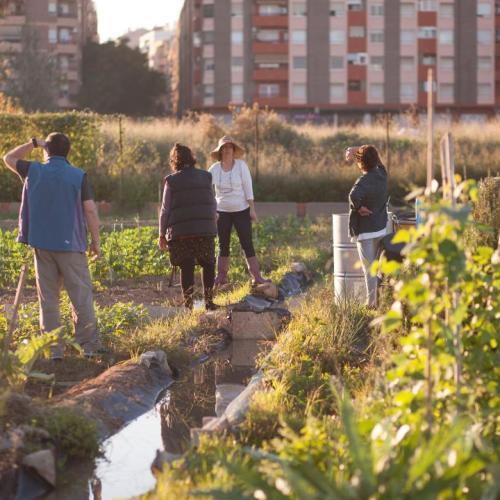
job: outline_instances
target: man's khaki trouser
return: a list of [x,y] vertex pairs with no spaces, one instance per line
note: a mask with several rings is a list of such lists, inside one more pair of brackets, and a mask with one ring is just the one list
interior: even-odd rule
[[[60,313],[60,294],[61,284],[66,289],[72,305],[73,318],[75,325],[75,341],[82,346],[85,352],[91,352],[97,340],[97,322],[93,305],[93,298],[91,281],[86,254],[76,252],[58,252],[35,249],[34,254],[37,287],[40,307],[40,327],[43,332],[51,332],[61,326]],[[62,357],[64,353],[62,345],[52,347],[52,357]]]

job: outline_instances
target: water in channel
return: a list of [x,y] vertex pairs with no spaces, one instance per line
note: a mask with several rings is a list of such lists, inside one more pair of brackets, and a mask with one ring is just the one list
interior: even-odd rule
[[257,356],[271,348],[272,342],[250,340],[246,341],[233,341],[226,350],[205,363],[195,366],[172,385],[155,407],[130,423],[120,431],[103,442],[103,456],[90,466],[84,464],[70,468],[67,475],[59,480],[63,483],[51,497],[57,499],[88,500],[108,500],[133,497],[146,493],[154,488],[156,480],[151,469],[158,450],[175,455],[179,455],[186,451],[190,441],[190,429],[202,427],[207,418],[220,416],[231,401],[241,393],[256,370],[255,361]]

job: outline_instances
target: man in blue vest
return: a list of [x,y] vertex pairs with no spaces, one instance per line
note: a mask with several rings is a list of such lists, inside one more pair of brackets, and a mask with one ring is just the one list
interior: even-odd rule
[[[8,168],[19,175],[24,182],[22,201],[19,217],[19,232],[18,241],[31,246],[34,250],[35,272],[40,308],[40,327],[42,332],[50,332],[60,327],[60,289],[63,284],[72,304],[76,340],[81,346],[86,357],[93,357],[100,349],[97,336],[97,324],[93,302],[92,286],[86,254],[87,246],[87,227],[91,236],[90,251],[96,258],[100,258],[99,218],[91,187],[85,172],[72,166],[67,159],[70,149],[70,141],[66,135],[52,132],[45,141],[35,138],[4,155],[4,162]],[[25,161],[35,148],[43,148],[45,162]],[[52,360],[63,359],[64,350],[62,345],[54,345],[51,350]]]

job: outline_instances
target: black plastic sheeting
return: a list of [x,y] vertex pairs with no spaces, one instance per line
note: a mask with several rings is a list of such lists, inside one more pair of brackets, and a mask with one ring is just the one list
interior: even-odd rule
[[238,311],[249,311],[257,313],[267,311],[271,309],[276,309],[276,305],[291,297],[299,295],[305,291],[310,282],[304,273],[288,272],[283,278],[278,285],[278,298],[275,300],[268,298],[257,296],[251,294],[245,297],[241,302],[230,307],[231,310]]

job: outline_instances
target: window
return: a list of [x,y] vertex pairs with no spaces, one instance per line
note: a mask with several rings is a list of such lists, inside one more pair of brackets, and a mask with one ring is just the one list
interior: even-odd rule
[[201,32],[194,32],[193,35],[193,45],[196,49],[197,48],[201,47],[202,43],[202,34],[199,33]]
[[330,2],[330,16],[335,17],[341,17],[345,15],[345,7],[343,2]]
[[72,30],[69,28],[60,28],[59,31],[59,42],[62,43],[70,43],[73,41],[72,38]]
[[306,86],[305,84],[292,84],[292,99],[295,101],[301,101],[305,102],[307,97],[307,93]]
[[[21,41],[22,37],[22,26],[14,26],[0,25],[0,41],[11,42],[17,42]],[[3,53],[2,55],[1,57],[3,57]],[[50,39],[50,32],[49,37]],[[57,42],[52,42],[55,43]]]
[[477,6],[477,16],[480,17],[490,17],[491,15],[491,7],[490,3],[486,3],[480,2]]
[[380,83],[371,83],[369,87],[369,97],[374,100],[378,100],[382,101],[384,97],[384,85]]
[[68,3],[64,3],[60,2],[58,6],[58,15],[62,17],[68,17],[71,15],[71,11],[70,6]]
[[231,8],[231,16],[234,17],[239,17],[243,16],[243,4],[241,3],[232,3]]
[[349,80],[348,83],[348,90],[351,91],[356,91],[356,92],[364,90],[363,89],[363,82],[360,80]]
[[57,2],[53,0],[50,0],[48,4],[48,13],[51,15],[57,15]]
[[341,45],[345,43],[345,32],[342,30],[331,30],[330,33],[330,44],[335,45]]
[[231,32],[231,43],[234,45],[239,45],[243,44],[243,32],[241,31],[235,31]]
[[284,6],[277,5],[273,4],[263,4],[265,5],[260,5],[258,11],[260,16],[265,16],[286,15],[287,13],[287,8]]
[[293,69],[307,69],[307,58],[303,56],[294,56],[293,59]]
[[383,43],[384,41],[384,32],[381,30],[372,30],[374,31],[370,31],[370,36],[369,34],[370,42],[373,43]]
[[243,85],[241,84],[233,84],[231,87],[231,101],[234,102],[239,103],[243,102]]
[[436,63],[436,55],[434,54],[423,54],[421,61],[421,64],[424,65],[435,65]]
[[202,16],[205,18],[213,18],[214,16],[214,4],[206,4],[202,6]]
[[370,15],[375,16],[384,16],[384,5],[382,4],[371,4],[370,7]]
[[330,98],[331,102],[341,102],[345,101],[345,84],[335,83],[330,85]]
[[436,27],[420,27],[419,29],[419,33],[418,35],[420,39],[435,39],[437,35],[437,31]]
[[203,70],[206,71],[211,71],[215,70],[215,62],[214,58],[207,58],[203,60]]
[[495,33],[495,37],[496,43],[500,43],[500,28],[496,28]]
[[348,0],[347,2],[349,11],[360,11],[363,9],[362,4],[362,0]]
[[493,42],[492,38],[493,38],[491,30],[478,30],[477,34],[477,38],[478,44],[483,45],[488,45],[492,43]]
[[437,9],[437,4],[436,0],[419,0],[419,10],[422,11],[436,11]]
[[415,69],[415,58],[411,56],[402,56],[400,60],[401,69],[406,70],[411,70]]
[[402,3],[401,6],[401,17],[406,18],[413,18],[415,15],[415,5],[412,3]]
[[214,96],[214,85],[205,85],[203,86],[204,92],[204,98],[213,98]]
[[415,96],[415,88],[413,84],[409,83],[402,83],[400,87],[400,95],[401,99],[413,99]]
[[488,101],[492,99],[492,85],[488,83],[484,84],[479,84],[478,87],[478,99],[482,101]]
[[454,43],[454,34],[452,30],[440,30],[439,33],[439,43],[443,45],[450,45]]
[[415,44],[415,38],[416,40],[415,31],[413,30],[401,30],[400,35],[400,41],[402,45],[411,45]]
[[307,32],[304,30],[293,30],[291,34],[291,42],[295,44],[305,44],[307,40]]
[[280,89],[279,84],[259,84],[258,88],[258,92],[260,97],[271,98],[279,96],[280,92]]
[[59,98],[64,99],[70,98],[69,97],[70,91],[69,84],[68,82],[64,82],[60,84],[59,89]]
[[349,29],[349,37],[356,38],[361,38],[365,37],[365,30],[364,26],[350,26]]
[[280,67],[280,63],[276,62],[260,62],[256,64],[259,69],[279,69]]
[[293,2],[291,8],[291,12],[293,17],[294,16],[303,17],[307,15],[307,7],[306,2]]
[[441,69],[453,71],[454,67],[454,58],[452,57],[442,57],[441,56],[439,65]]
[[206,44],[214,44],[215,39],[215,35],[214,31],[207,31],[203,32],[203,43]]
[[57,29],[55,28],[49,28],[48,35],[50,45],[51,44],[57,44],[58,38],[57,33]]
[[496,1],[495,4],[495,11],[496,15],[500,15],[500,1]]
[[330,59],[330,69],[334,70],[335,69],[343,69],[344,67],[344,58],[341,56],[331,56]]
[[238,69],[243,67],[243,57],[235,56],[231,58],[231,64],[233,68],[238,68]]
[[270,30],[262,29],[257,32],[256,37],[257,40],[263,42],[279,42],[280,38],[280,34],[278,30]]
[[383,70],[384,64],[384,56],[371,56],[370,61],[370,66],[375,70]]
[[485,57],[479,57],[478,60],[478,69],[483,70],[491,70],[493,67],[493,62],[491,57],[483,56]]
[[450,3],[439,4],[439,16],[442,18],[447,18],[449,19],[454,17],[454,4]]
[[454,100],[454,84],[442,83],[439,86],[438,96],[438,100],[441,102],[453,102]]
[[214,102],[214,95],[215,91],[213,85],[203,85],[203,104],[206,106],[213,106]]
[[349,53],[347,56],[347,60],[348,64],[362,65],[366,65],[367,63],[367,54],[365,53]]

